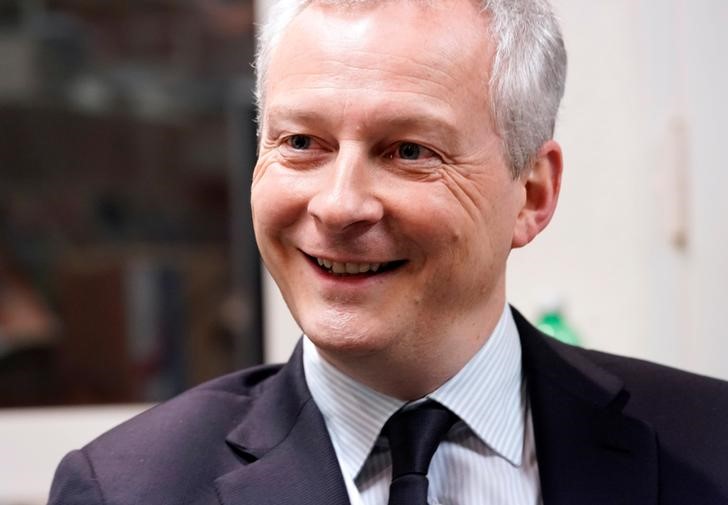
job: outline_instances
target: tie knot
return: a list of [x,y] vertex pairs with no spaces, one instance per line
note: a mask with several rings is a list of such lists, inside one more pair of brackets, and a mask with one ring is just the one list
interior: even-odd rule
[[443,406],[433,401],[429,400],[411,409],[401,410],[395,413],[386,423],[382,433],[389,439],[392,462],[392,478],[396,479],[407,474],[415,474],[426,475],[433,455],[442,439],[457,419],[456,415]]

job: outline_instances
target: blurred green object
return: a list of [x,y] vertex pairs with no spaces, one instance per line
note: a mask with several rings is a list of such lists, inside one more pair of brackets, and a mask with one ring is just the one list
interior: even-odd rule
[[539,330],[548,335],[560,341],[568,344],[577,346],[581,345],[581,339],[577,333],[568,323],[560,308],[555,307],[544,311],[539,318],[536,325]]

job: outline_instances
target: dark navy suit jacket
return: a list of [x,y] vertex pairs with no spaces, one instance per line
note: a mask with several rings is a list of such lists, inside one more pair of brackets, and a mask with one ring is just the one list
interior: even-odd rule
[[[191,390],[132,419],[64,458],[56,473],[50,496],[51,505],[179,505],[344,505],[349,503],[343,479],[322,417],[305,384],[300,344],[286,366],[263,366],[225,376]],[[522,342],[524,368],[531,404],[544,505],[728,505],[728,383],[693,375],[654,364],[566,346],[540,334],[514,311]]]

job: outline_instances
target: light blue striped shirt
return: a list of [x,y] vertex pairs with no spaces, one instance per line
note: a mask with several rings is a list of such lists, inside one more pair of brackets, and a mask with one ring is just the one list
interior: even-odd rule
[[[460,417],[438,448],[433,458],[428,475],[430,483],[427,501],[432,505],[537,505],[541,503],[540,487],[531,416],[522,373],[520,340],[510,309],[506,307],[492,334],[474,357],[452,378],[428,396],[447,407]],[[314,400],[322,413],[337,456],[352,505],[386,505],[391,474],[391,462],[386,439],[379,436],[385,423],[405,402],[379,393],[351,379],[323,359],[312,342],[304,336],[304,367],[307,384]]]

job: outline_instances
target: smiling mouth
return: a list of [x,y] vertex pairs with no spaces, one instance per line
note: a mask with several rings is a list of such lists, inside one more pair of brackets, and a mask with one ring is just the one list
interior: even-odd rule
[[310,261],[316,265],[320,270],[336,276],[368,276],[377,275],[397,269],[406,263],[406,260],[397,260],[388,262],[374,263],[342,262],[338,262],[323,258],[306,255]]

